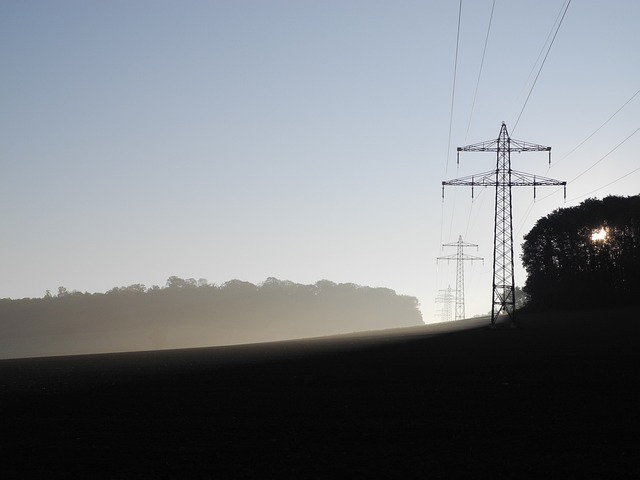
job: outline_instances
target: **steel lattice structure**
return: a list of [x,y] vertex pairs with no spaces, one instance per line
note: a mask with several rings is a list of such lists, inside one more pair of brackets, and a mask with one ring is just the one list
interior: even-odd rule
[[455,320],[461,320],[465,318],[464,282],[464,261],[484,260],[483,258],[466,254],[464,252],[464,247],[478,247],[478,245],[464,242],[460,234],[457,243],[447,243],[442,246],[453,246],[457,248],[457,253],[454,255],[450,255],[437,257],[438,260],[456,260],[457,264],[456,269],[456,274],[455,307],[455,312],[454,316]]
[[496,186],[495,201],[494,243],[493,256],[493,273],[491,326],[495,326],[496,321],[501,312],[506,313],[512,322],[517,325],[515,314],[515,290],[511,186],[534,186],[534,199],[536,186],[563,186],[566,194],[566,182],[511,170],[510,152],[549,152],[549,164],[551,160],[551,147],[510,139],[505,122],[503,122],[497,139],[457,148],[459,162],[459,153],[464,151],[473,152],[497,152],[496,170],[442,182],[442,196],[444,197],[444,186],[472,186],[472,192],[475,186],[487,187]]
[[442,322],[451,321],[451,304],[454,298],[452,291],[451,286],[448,286],[448,288],[444,290],[440,290],[440,295],[436,299],[436,303],[441,303],[444,305],[440,311],[440,317]]

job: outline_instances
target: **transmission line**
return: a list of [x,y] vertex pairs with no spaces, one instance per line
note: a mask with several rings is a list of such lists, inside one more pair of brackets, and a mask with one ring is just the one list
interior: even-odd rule
[[[572,183],[600,163],[618,148],[627,141],[640,130],[640,127],[633,132],[623,140],[619,143],[611,150],[592,165],[582,172],[568,183]],[[577,197],[572,198],[572,199],[568,201],[574,201],[577,199],[587,196],[615,183],[640,170],[640,167],[609,183],[600,187],[584,195]],[[539,201],[545,200],[555,194],[559,190],[557,190],[543,197]]]
[[[473,225],[471,225],[471,220],[473,212],[473,207],[478,198],[480,198],[480,204],[478,208],[478,211],[482,209],[483,200],[485,197],[481,194],[487,189],[482,189],[478,195],[473,199],[472,200],[471,205],[469,211],[469,215],[467,220],[467,224],[465,232],[465,237],[469,236],[470,225],[472,228],[475,227],[475,220]],[[477,220],[477,215],[476,218]]]
[[618,148],[622,145],[640,130],[640,127],[636,129],[636,130],[623,140],[611,150],[592,165],[570,181],[569,183],[573,182],[582,176],[606,158]]
[[520,232],[529,216],[532,211],[535,204],[535,199],[531,201],[524,215],[524,216],[517,225],[516,230],[515,236],[517,237],[520,233]]
[[449,230],[447,239],[451,239],[452,235],[454,217],[455,217],[454,213],[456,208],[456,197],[455,192],[454,190],[453,204],[452,206],[450,219],[449,226]]
[[640,89],[637,91],[601,125],[592,133],[579,144],[568,153],[558,160],[559,161],[554,162],[554,166],[557,166],[558,163],[562,161],[569,156],[579,148],[585,143],[599,131],[611,120],[628,104],[640,93]]
[[543,55],[545,48],[548,44],[561,17],[564,7],[564,3],[559,11],[557,16],[550,30],[546,39],[541,48],[537,58],[536,59],[519,93],[517,98],[520,98],[523,92],[526,88],[527,84],[532,77],[538,63]]
[[459,0],[459,7],[457,28],[456,47],[455,51],[454,70],[453,79],[452,94],[450,112],[450,117],[448,138],[446,163],[445,176],[448,171],[451,141],[452,129],[453,114],[454,110],[455,92],[457,71],[458,55],[459,48],[460,28],[461,22],[462,0]]
[[525,109],[529,99],[535,86],[551,49],[561,25],[562,25],[564,19],[569,6],[572,0],[568,0],[564,9],[562,16],[547,50],[539,69],[537,74],[534,80],[530,90],[526,98],[523,106],[516,120],[512,129],[512,133],[514,132]]
[[618,182],[619,181],[627,177],[640,170],[640,166],[632,171],[622,176],[617,179],[602,186],[588,193],[568,200],[568,202],[572,202],[579,199],[590,195],[600,190]]
[[488,42],[495,6],[495,0],[493,0],[493,3],[489,20],[483,51],[477,80],[470,114],[467,129],[465,136],[465,142],[468,135],[472,119],[478,91],[486,53]]

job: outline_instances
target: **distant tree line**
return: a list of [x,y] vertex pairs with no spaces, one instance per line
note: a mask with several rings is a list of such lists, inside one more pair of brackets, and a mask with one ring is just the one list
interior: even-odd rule
[[114,288],[105,293],[83,293],[60,287],[55,295],[48,292],[43,298],[27,299],[0,299],[0,335],[14,337],[96,333],[148,329],[158,346],[175,346],[170,340],[171,332],[179,333],[180,329],[189,329],[211,339],[209,343],[218,345],[328,335],[358,331],[417,325],[423,323],[416,298],[397,294],[391,289],[365,287],[349,283],[337,284],[327,280],[321,280],[311,286],[270,278],[258,285],[238,280],[232,280],[220,285],[210,284],[204,279],[183,279],[172,275],[163,287],[155,286],[148,288],[141,284]]
[[538,221],[533,228],[524,238],[522,260],[528,276],[523,290],[530,296],[528,308],[540,310],[545,309],[593,308],[613,306],[622,306],[640,303],[640,206],[640,196],[623,197],[610,195],[602,200],[589,199],[574,207],[558,209]]

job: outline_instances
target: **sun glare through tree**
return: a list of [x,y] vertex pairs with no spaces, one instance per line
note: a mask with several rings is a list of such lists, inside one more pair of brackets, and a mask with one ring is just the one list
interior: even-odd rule
[[637,293],[640,289],[640,195],[630,197],[608,196],[601,200],[589,199],[577,206],[559,209],[549,215],[538,220],[535,226],[524,238],[522,261],[528,274],[524,290],[530,294],[528,309],[573,308],[601,308],[617,305],[630,305],[637,301]]
[[600,229],[593,230],[591,236],[592,243],[593,242],[604,241],[607,239],[608,233],[606,228],[605,227],[601,227]]

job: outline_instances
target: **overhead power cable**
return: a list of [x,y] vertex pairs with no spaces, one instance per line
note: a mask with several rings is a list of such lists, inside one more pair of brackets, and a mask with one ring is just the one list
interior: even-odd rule
[[515,236],[517,237],[524,226],[526,221],[531,213],[535,204],[535,200],[531,200],[531,201],[525,212],[525,213],[517,226],[515,230],[516,230]]
[[559,11],[557,16],[549,32],[547,37],[544,42],[536,59],[532,66],[527,78],[522,87],[519,93],[517,98],[520,98],[525,90],[527,85],[534,74],[536,67],[539,63],[540,59],[542,58],[546,48],[550,41],[553,35],[557,25],[562,15],[565,5],[563,4]]
[[450,113],[450,117],[448,138],[447,151],[446,162],[445,177],[448,172],[449,159],[450,153],[453,117],[455,97],[456,82],[457,70],[458,56],[459,46],[460,30],[461,22],[462,0],[459,0],[459,7],[457,27],[457,31],[456,44],[454,64],[453,81],[451,102]]
[[606,184],[588,193],[568,200],[568,202],[572,202],[578,199],[583,198],[592,194],[600,190],[612,185],[625,178],[640,170],[640,166],[630,172]]
[[[471,202],[471,205],[469,211],[469,215],[467,221],[467,225],[465,231],[465,238],[470,237],[470,232],[474,230],[475,225],[476,225],[479,214],[478,212],[481,211],[485,196],[482,195],[486,188],[480,189],[480,191]],[[479,198],[480,202],[476,211],[476,215],[474,218],[473,213],[474,206]],[[471,221],[473,217],[473,224],[472,225]]]
[[640,130],[640,127],[633,132],[623,140],[619,143],[611,150],[606,154],[585,170],[575,177],[569,183],[573,182],[582,176],[593,168],[605,159],[618,148],[622,145],[627,141]]
[[474,110],[475,105],[484,62],[486,53],[491,26],[495,7],[495,0],[493,0],[491,12],[488,25],[481,61],[477,80],[470,114],[467,129],[465,136],[465,143],[469,132]]
[[[606,154],[585,170],[582,172],[568,183],[572,183],[597,165],[608,157],[612,153],[626,142],[639,131],[640,131],[640,127],[633,132],[620,142],[612,149]],[[634,173],[640,169],[640,167],[609,183],[600,187],[584,195],[579,196],[567,201],[573,201],[596,192],[613,184]],[[557,190],[545,196],[538,199],[538,202],[545,200],[555,194],[561,190]]]
[[512,128],[512,135],[515,130],[524,111],[535,86],[554,42],[558,32],[562,24],[569,6],[572,0],[568,0],[565,5],[563,14],[558,24],[555,32],[549,46],[534,80],[530,90],[526,98],[522,108]]
[[587,137],[579,144],[559,160],[554,162],[553,166],[557,166],[559,162],[560,162],[566,158],[578,149],[592,137],[600,130],[611,120],[628,104],[640,93],[640,88],[619,108],[603,123],[593,132]]

